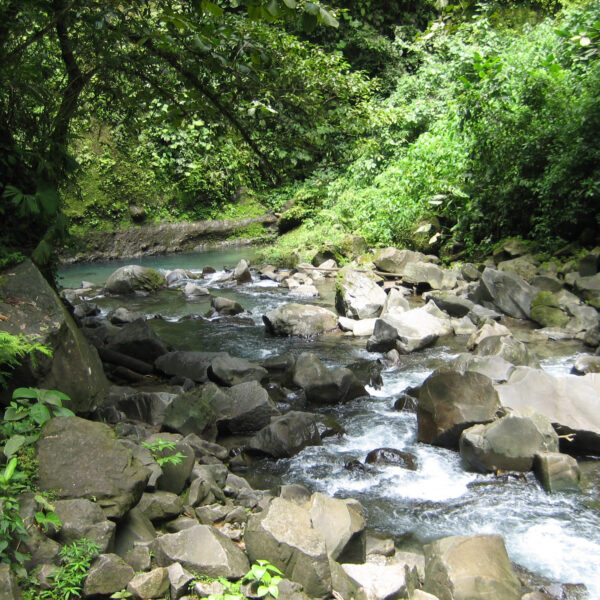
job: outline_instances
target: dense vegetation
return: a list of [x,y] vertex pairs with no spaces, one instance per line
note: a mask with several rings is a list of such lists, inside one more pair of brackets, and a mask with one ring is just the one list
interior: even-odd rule
[[6,0],[0,6],[0,217],[3,221],[0,260],[6,263],[25,251],[44,264],[64,232],[129,226],[141,222],[255,215],[268,210],[283,211],[289,231],[271,255],[280,258],[287,248],[310,247],[352,231],[364,235],[371,244],[404,244],[443,251],[449,256],[483,250],[507,235],[536,239],[549,248],[570,240],[593,243],[599,223],[600,158],[597,141],[600,116],[600,2],[465,2],[455,5],[426,0],[337,2],[331,8],[296,0],[195,2],[135,1],[124,7],[107,2]]

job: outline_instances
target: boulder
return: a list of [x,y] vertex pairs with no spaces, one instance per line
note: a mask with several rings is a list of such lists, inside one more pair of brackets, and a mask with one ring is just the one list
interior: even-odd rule
[[231,316],[239,314],[244,312],[244,309],[240,303],[231,299],[223,297],[211,297],[211,308],[219,314],[225,316]]
[[162,421],[162,428],[167,431],[178,433],[184,436],[194,434],[213,441],[216,439],[216,417],[214,409],[208,401],[203,397],[202,390],[195,390],[175,396],[166,408]]
[[137,506],[142,513],[151,521],[162,521],[168,519],[177,517],[183,510],[183,505],[179,496],[171,492],[158,490],[151,493],[144,493],[141,498]]
[[381,271],[397,274],[402,274],[407,264],[417,262],[435,262],[437,258],[427,256],[421,253],[405,249],[400,250],[393,247],[389,247],[379,251],[375,256],[374,261],[377,268]]
[[343,564],[342,567],[347,576],[358,586],[363,589],[366,600],[390,600],[396,598],[407,598],[406,575],[406,565],[400,562],[382,563],[370,561],[363,564]]
[[112,311],[108,316],[108,318],[111,323],[115,325],[122,325],[133,322],[139,319],[145,319],[143,313],[135,311],[136,312],[131,311],[124,307],[120,307]]
[[411,453],[391,448],[379,448],[369,452],[365,459],[365,464],[382,465],[399,466],[406,469],[416,471],[417,469],[417,464],[416,457]]
[[474,303],[470,300],[457,295],[454,293],[447,291],[436,291],[428,294],[427,298],[432,300],[440,310],[446,312],[449,316],[459,318],[467,316],[474,307]]
[[530,243],[519,238],[511,238],[506,240],[494,249],[493,254],[493,260],[495,264],[528,254],[532,248]]
[[303,353],[297,358],[293,380],[294,384],[305,390],[307,402],[322,404],[346,402],[358,397],[368,395],[364,387],[350,370],[346,368],[338,368],[328,369],[313,353]]
[[534,366],[538,366],[537,360],[530,355],[525,344],[511,336],[491,336],[487,337],[480,342],[475,352],[479,356],[496,356],[504,359],[508,362],[515,365]]
[[354,319],[371,319],[379,316],[387,297],[384,290],[365,274],[351,269],[342,269],[338,274],[335,302],[337,310],[341,314]]
[[293,375],[296,359],[295,355],[290,352],[285,352],[287,353],[270,357],[262,361],[261,366],[268,370],[269,380],[283,385],[288,386],[292,384]]
[[169,591],[171,600],[178,600],[184,596],[189,591],[190,585],[195,579],[193,575],[178,563],[173,563],[167,567],[167,571],[170,584]]
[[542,370],[518,366],[506,383],[495,386],[502,405],[522,413],[528,409],[541,413],[551,422],[559,434],[575,433],[573,441],[564,440],[566,446],[570,451],[600,453],[600,415],[598,411],[598,398],[600,394],[600,375],[592,374],[581,376],[570,375],[555,377]]
[[146,573],[139,573],[135,575],[127,585],[127,591],[136,598],[144,599],[153,599],[164,598],[170,587],[169,573],[166,568],[158,567]]
[[250,441],[248,445],[249,449],[268,455],[274,458],[290,458],[307,446],[321,445],[322,443],[315,416],[310,413],[291,411],[284,415],[272,418],[270,423],[258,432]]
[[324,538],[329,556],[340,563],[364,563],[366,556],[366,523],[360,505],[354,501],[348,501],[329,497],[321,493],[314,493],[307,506],[313,528],[321,533]]
[[350,332],[357,337],[363,337],[372,336],[377,319],[365,319],[357,320],[345,317],[339,317],[339,325],[341,330]]
[[411,309],[408,301],[405,297],[402,292],[395,288],[391,288],[388,292],[381,314],[382,317],[389,313],[401,313]]
[[89,569],[86,576],[83,588],[83,595],[86,597],[100,596],[107,597],[126,588],[129,582],[135,575],[133,568],[116,554],[102,554],[94,560]]
[[[396,348],[398,336],[398,332],[394,326],[385,318],[375,319],[375,321],[372,334],[367,341],[366,349],[370,352],[386,352],[397,349]],[[438,338],[434,338],[431,343],[432,343]]]
[[127,513],[118,523],[115,539],[115,552],[120,556],[124,558],[135,548],[139,546],[147,547],[152,540],[156,537],[156,532],[152,523],[137,506]]
[[596,248],[588,253],[579,260],[578,267],[578,272],[581,277],[585,277],[592,276],[598,273],[600,269],[600,248]]
[[569,317],[561,308],[558,300],[552,292],[548,291],[540,291],[532,298],[531,305],[530,318],[543,327],[548,327],[552,326],[561,327],[565,326],[569,321]]
[[581,354],[576,357],[574,364],[571,369],[571,373],[577,375],[583,375],[591,373],[600,373],[600,356],[585,354]]
[[165,276],[168,286],[172,287],[183,284],[186,280],[193,279],[201,278],[202,276],[195,275],[189,271],[179,268],[167,272]]
[[491,379],[479,373],[473,372],[458,373],[434,371],[425,381],[419,390],[417,416],[418,424],[418,440],[427,443],[457,449],[460,436],[463,430],[479,423],[486,423],[493,420],[500,406],[498,395],[492,384]]
[[195,460],[195,455],[193,449],[182,441],[180,434],[175,434],[164,432],[153,434],[147,438],[144,443],[152,445],[154,442],[165,441],[174,443],[174,447],[170,448],[165,447],[161,450],[158,449],[152,452],[158,458],[166,458],[176,454],[180,454],[180,460],[164,462],[161,466],[162,473],[158,479],[157,484],[158,489],[176,494],[180,494],[184,490],[191,475]]
[[106,518],[103,511],[96,503],[83,499],[74,499],[72,500],[59,500],[54,502],[54,512],[59,518],[62,525],[58,533],[57,540],[63,545],[70,544],[82,538],[87,538],[97,543],[102,553],[111,550],[114,540],[116,524]]
[[109,518],[122,516],[139,501],[149,476],[149,471],[134,458],[132,452],[119,443],[112,429],[104,424],[85,420],[78,417],[63,417],[51,419],[43,425],[37,445],[37,455],[39,466],[39,477],[38,484],[41,490],[56,490],[58,499],[86,498],[95,500]]
[[[64,404],[76,413],[85,414],[95,410],[104,400],[108,392],[108,384],[96,349],[88,343],[63,304],[39,271],[29,259],[18,265],[4,272],[0,280],[0,313],[7,318],[1,322],[1,329],[15,335],[32,336],[38,342],[51,348],[54,356],[50,357],[35,352],[35,362],[28,358],[23,360],[22,364],[12,372],[10,387],[39,387],[45,389],[59,389],[71,398]],[[15,299],[9,303],[3,300],[9,298]]]
[[514,370],[515,366],[500,356],[495,355],[487,356],[480,356],[466,353],[462,353],[447,365],[448,369],[461,373],[469,371],[480,373],[488,377],[495,383],[506,382]]
[[233,579],[239,579],[249,571],[249,562],[242,550],[229,539],[212,526],[206,525],[197,525],[173,534],[167,534],[157,537],[151,545],[157,564],[165,567],[177,561],[183,567],[198,574],[214,578],[223,577]]
[[241,358],[231,356],[225,352],[214,357],[211,362],[208,372],[209,377],[218,384],[228,386],[234,386],[241,383],[248,382],[259,382],[267,378],[268,371],[256,363],[251,362]]
[[419,289],[425,287],[428,289],[440,290],[451,289],[455,287],[457,283],[457,273],[452,270],[446,270],[442,269],[436,265],[428,262],[410,262],[404,266],[402,278],[404,284],[416,285]]
[[271,417],[278,414],[278,410],[270,399],[266,390],[256,381],[250,381],[235,385],[228,390],[226,394],[221,395],[213,400],[212,406],[216,413],[220,430],[233,434],[245,434],[258,431],[270,422]]
[[267,313],[263,318],[267,331],[276,335],[289,336],[293,335],[304,336],[313,336],[337,329],[337,315],[331,311],[318,306],[292,303],[289,303],[278,307],[274,310]]
[[531,303],[532,299],[538,291],[517,275],[508,272],[498,271],[487,267],[482,274],[480,281],[480,291],[484,300],[489,300],[501,311],[510,316],[515,318],[526,319],[530,317]]
[[241,259],[236,266],[234,271],[233,276],[237,284],[248,283],[252,281],[252,277],[250,272],[249,263],[245,259]]
[[249,559],[253,563],[260,559],[267,560],[280,569],[288,578],[301,584],[309,596],[319,598],[329,595],[332,589],[331,574],[326,544],[323,535],[313,528],[308,510],[292,502],[279,498],[274,498],[262,512],[251,515],[248,521],[245,536],[246,549]]
[[113,406],[128,419],[132,419],[156,426],[161,426],[165,417],[165,413],[167,409],[176,397],[176,394],[164,392],[146,392],[140,391],[130,388],[123,388],[116,386],[112,386],[109,396],[109,406]]
[[117,330],[114,335],[110,335],[106,347],[107,349],[133,357],[145,362],[151,364],[160,356],[168,352],[168,348],[164,341],[157,335],[145,319],[137,319],[136,321],[126,324]]
[[548,492],[580,491],[581,472],[576,459],[568,455],[555,452],[542,452],[537,454],[534,459],[534,469],[536,476],[544,488]]
[[515,274],[531,284],[537,272],[537,261],[530,255],[525,255],[502,261],[497,264],[497,270]]
[[425,560],[425,577],[424,590],[437,596],[442,600],[469,600],[477,598],[488,598],[496,600],[521,600],[521,585],[513,570],[501,536],[497,535],[448,536],[424,546]]
[[144,293],[151,293],[167,286],[167,282],[164,276],[156,270],[138,265],[129,265],[120,268],[113,272],[108,279],[105,285],[105,292],[112,295],[123,295],[132,294],[137,292]]
[[204,287],[197,283],[193,282],[187,282],[182,288],[184,295],[189,298],[194,298],[208,296],[211,294],[208,288]]
[[0,600],[21,600],[22,596],[21,591],[16,580],[16,578],[11,570],[10,565],[6,563],[0,563]]
[[474,350],[482,341],[489,337],[498,337],[511,335],[510,331],[507,327],[496,322],[491,323],[484,323],[477,331],[472,334],[467,343],[467,350]]
[[580,277],[576,279],[575,286],[576,291],[580,294],[582,298],[588,302],[592,306],[600,310],[600,272],[595,275],[584,277]]
[[208,381],[208,369],[213,359],[220,355],[224,355],[227,353],[191,351],[174,351],[161,355],[155,360],[154,365],[157,370],[169,376],[185,377],[199,383],[204,383]]
[[532,470],[535,455],[540,452],[558,452],[558,437],[549,421],[541,415],[535,413],[531,413],[526,416],[510,414],[487,425],[476,425],[464,431],[461,435],[459,445],[461,457],[467,461],[475,470],[482,472],[493,472],[497,470],[519,471],[524,472]]

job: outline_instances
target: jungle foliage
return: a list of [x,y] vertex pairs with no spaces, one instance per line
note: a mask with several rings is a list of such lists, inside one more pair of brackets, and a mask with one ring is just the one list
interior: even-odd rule
[[472,254],[511,234],[534,238],[549,246],[583,237],[590,242],[598,228],[600,175],[598,158],[600,5],[597,1],[563,2],[548,0],[449,3],[433,0],[332,2],[329,7],[303,0],[262,0],[136,0],[124,6],[105,1],[5,0],[0,6],[0,216],[4,224],[0,238],[0,265],[25,253],[44,264],[68,226],[79,231],[131,226],[144,221],[188,220],[280,210],[291,230],[278,248],[318,245],[322,238],[360,232],[373,244],[405,244],[454,253],[463,249]]

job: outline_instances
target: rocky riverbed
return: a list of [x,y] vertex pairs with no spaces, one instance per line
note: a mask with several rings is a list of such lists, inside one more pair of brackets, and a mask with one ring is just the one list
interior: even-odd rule
[[[578,264],[543,269],[514,242],[486,264],[441,270],[434,257],[390,248],[340,271],[332,260],[285,271],[264,265],[257,271],[241,260],[230,272],[210,268],[153,270],[134,265],[115,272],[101,288],[93,283],[62,294],[81,329],[74,327],[61,305],[50,300],[12,306],[8,323],[34,323],[52,309],[48,336],[59,341],[54,361],[35,374],[39,386],[66,387],[78,416],[47,423],[38,447],[41,486],[58,490],[57,511],[65,526],[53,536],[36,536],[30,567],[52,564],[68,533],[98,539],[104,553],[92,567],[84,593],[91,598],[128,588],[136,597],[185,596],[194,573],[239,579],[257,559],[266,559],[286,573],[282,596],[393,598],[575,598],[600,593],[594,570],[576,566],[583,556],[591,564],[600,545],[600,523],[591,504],[597,497],[579,471],[594,473],[594,463],[581,458],[599,453],[598,323],[590,263],[598,270],[598,254],[591,253]],[[177,465],[161,465],[144,443],[169,439],[185,459]],[[554,556],[544,565],[538,534],[575,545],[570,556]],[[81,332],[97,350],[103,363],[73,360],[73,346],[87,347]],[[23,264],[7,282],[37,281],[33,267]],[[572,376],[557,358],[567,352],[578,355]],[[9,287],[3,293],[26,299],[26,286]],[[207,596],[216,589],[193,583],[194,593]],[[510,563],[509,558],[538,573],[534,575]]]

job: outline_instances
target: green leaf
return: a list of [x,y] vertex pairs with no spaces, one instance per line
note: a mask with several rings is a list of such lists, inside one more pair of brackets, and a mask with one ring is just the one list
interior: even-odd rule
[[4,471],[3,476],[4,482],[9,482],[12,478],[14,474],[18,461],[17,457],[12,457],[9,461]]
[[283,0],[283,2],[288,8],[293,10],[296,8],[297,4],[296,0]]
[[9,457],[16,453],[22,446],[26,444],[27,440],[26,436],[20,435],[14,435],[8,439],[4,447],[4,453],[6,457]]
[[48,408],[44,404],[40,403],[37,403],[32,406],[30,410],[30,414],[33,419],[38,425],[42,425],[46,422],[51,418],[51,414]]
[[263,585],[259,586],[256,593],[258,597],[262,597],[266,596],[269,592],[269,588],[267,586]]
[[223,15],[223,10],[220,6],[209,0],[202,0],[201,4],[201,8],[203,12],[208,13],[212,15],[217,18],[221,18]]
[[35,388],[17,388],[13,391],[12,398],[15,399],[19,399],[23,398],[32,399],[37,399],[40,393],[39,389]]
[[302,27],[305,33],[310,33],[316,29],[317,23],[317,16],[305,12],[302,16]]
[[277,0],[271,0],[267,5],[266,9],[273,17],[277,18],[281,16],[281,11]]
[[320,7],[316,4],[311,2],[307,2],[305,6],[305,12],[309,14],[314,16],[318,16],[320,11]]
[[319,19],[328,26],[336,28],[339,26],[339,22],[330,12],[325,9],[321,7],[319,11]]
[[40,399],[43,402],[57,407],[61,407],[65,401],[70,401],[70,397],[66,394],[57,390],[41,390]]
[[70,417],[75,416],[75,413],[71,410],[65,407],[58,407],[53,410],[53,412],[54,416],[59,417]]
[[20,410],[16,408],[11,406],[6,409],[4,416],[4,421],[18,421],[23,420],[27,416],[27,412],[24,410]]

